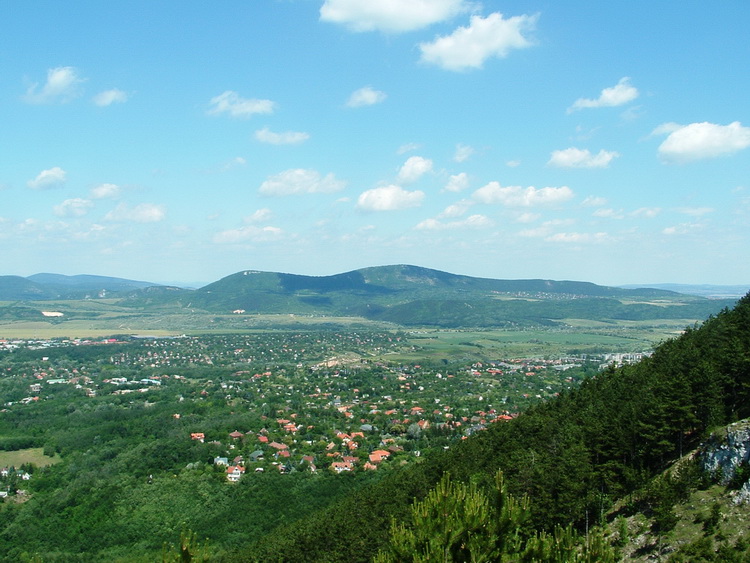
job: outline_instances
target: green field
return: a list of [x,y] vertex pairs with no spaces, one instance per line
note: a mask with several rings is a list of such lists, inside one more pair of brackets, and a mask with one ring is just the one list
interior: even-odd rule
[[[280,314],[217,314],[186,307],[165,309],[156,307],[148,311],[123,307],[110,300],[26,302],[24,318],[0,317],[0,339],[101,338],[114,335],[167,336],[233,333],[238,334],[268,331],[355,330],[397,331],[407,334],[412,350],[386,358],[397,361],[487,359],[515,357],[550,357],[571,354],[595,354],[640,352],[652,349],[654,345],[680,334],[685,327],[693,325],[698,319],[663,319],[644,321],[616,320],[558,319],[553,326],[506,329],[495,328],[481,329],[409,329],[390,323],[373,321],[359,317],[343,317],[320,315]],[[41,311],[60,311],[64,317],[43,318]],[[10,308],[18,304],[0,303]]]
[[414,346],[413,353],[406,352],[388,356],[391,361],[416,361],[428,359],[435,360],[448,359],[452,361],[471,358],[482,358],[486,360],[515,357],[557,357],[568,354],[596,354],[642,352],[650,350],[657,344],[680,334],[692,322],[687,320],[675,321],[660,321],[656,324],[624,321],[615,323],[568,320],[566,328],[515,330],[407,330],[407,341]]
[[13,451],[0,451],[0,467],[19,467],[23,464],[30,463],[38,467],[48,466],[57,463],[62,460],[56,453],[54,457],[44,456],[42,448],[30,448]]

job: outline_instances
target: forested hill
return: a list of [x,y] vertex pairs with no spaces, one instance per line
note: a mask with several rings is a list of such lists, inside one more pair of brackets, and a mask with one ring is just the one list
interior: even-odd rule
[[550,530],[554,525],[571,523],[581,529],[597,522],[616,501],[642,487],[680,456],[698,444],[716,426],[750,416],[750,294],[741,299],[733,310],[725,310],[684,334],[659,346],[653,356],[635,365],[610,370],[593,377],[577,389],[531,409],[510,422],[499,423],[440,454],[423,459],[421,463],[387,475],[382,481],[351,495],[346,499],[305,519],[276,530],[250,549],[242,549],[231,555],[239,560],[328,561],[368,561],[388,542],[390,521],[406,521],[412,500],[424,497],[447,472],[456,480],[490,486],[495,471],[503,470],[509,492],[519,497],[527,493],[531,500],[531,519],[526,530]]
[[308,276],[247,270],[236,273],[191,292],[155,291],[151,288],[132,293],[121,304],[136,307],[150,307],[181,303],[185,307],[226,314],[234,311],[243,314],[283,314],[354,317],[406,326],[463,327],[506,327],[556,324],[565,319],[626,320],[679,319],[702,319],[727,305],[733,304],[734,300],[718,301],[656,289],[626,289],[596,285],[588,282],[533,279],[510,280],[469,277],[410,265],[394,265],[367,268],[330,276]]
[[54,322],[67,322],[76,316],[90,319],[126,315],[130,326],[134,316],[199,314],[222,315],[233,318],[268,315],[293,315],[303,317],[349,318],[380,324],[445,328],[478,327],[507,328],[558,325],[569,319],[582,319],[608,322],[677,319],[692,323],[735,303],[734,299],[713,299],[660,289],[642,288],[628,289],[598,285],[590,282],[541,279],[495,279],[466,276],[410,265],[391,265],[366,268],[328,276],[312,276],[251,270],[240,271],[195,290],[103,276],[38,274],[25,278],[18,276],[0,276],[0,301],[11,302],[11,306],[0,308],[0,316],[10,320],[37,319],[53,299],[66,316]]

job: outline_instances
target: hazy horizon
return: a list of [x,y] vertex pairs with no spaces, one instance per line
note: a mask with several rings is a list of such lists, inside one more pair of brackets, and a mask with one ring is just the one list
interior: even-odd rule
[[750,140],[746,28],[750,5],[739,1],[666,7],[640,0],[624,4],[435,0],[375,3],[370,0],[300,0],[159,5],[138,0],[129,3],[37,2],[7,9],[0,50],[3,71],[0,80],[0,229],[6,274],[27,276],[41,272],[102,275],[145,281],[207,279],[206,284],[244,269],[324,276],[377,265],[408,264],[484,278],[579,280],[605,285],[644,284],[644,278],[670,284],[750,285]]

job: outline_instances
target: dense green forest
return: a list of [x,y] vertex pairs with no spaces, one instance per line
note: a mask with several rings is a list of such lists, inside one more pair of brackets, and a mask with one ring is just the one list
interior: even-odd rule
[[[581,387],[530,409],[509,424],[498,425],[402,471],[391,473],[378,483],[358,491],[334,505],[289,526],[278,528],[251,548],[238,550],[228,559],[299,561],[368,561],[389,543],[391,523],[408,521],[413,499],[424,499],[448,472],[453,480],[477,484],[491,491],[494,473],[502,469],[509,494],[530,499],[527,536],[571,524],[582,531],[602,521],[615,501],[642,489],[667,466],[706,437],[711,427],[750,416],[750,296],[745,296],[733,310],[725,310],[658,348],[653,356],[635,365],[609,370],[587,380]],[[653,512],[664,511],[663,526],[668,527],[671,492],[668,488],[640,496]]]

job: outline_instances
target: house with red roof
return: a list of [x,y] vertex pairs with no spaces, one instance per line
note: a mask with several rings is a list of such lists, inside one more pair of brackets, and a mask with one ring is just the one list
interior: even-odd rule
[[242,476],[245,472],[245,467],[239,465],[235,465],[227,468],[226,472],[227,478],[230,482],[238,482]]

